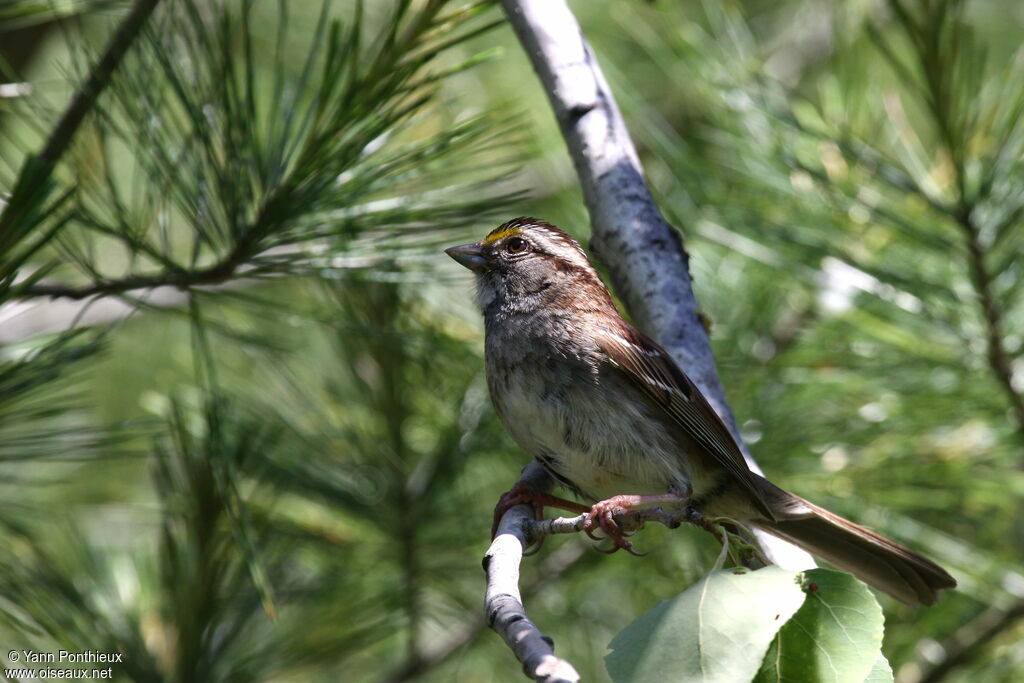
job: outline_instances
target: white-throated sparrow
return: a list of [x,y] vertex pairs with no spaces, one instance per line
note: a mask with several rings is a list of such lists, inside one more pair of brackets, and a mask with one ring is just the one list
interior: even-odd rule
[[[485,319],[487,379],[495,409],[512,438],[564,486],[590,502],[588,526],[599,525],[619,548],[631,549],[612,519],[613,511],[656,502],[684,505],[709,516],[732,518],[796,544],[904,602],[932,604],[939,590],[956,586],[954,579],[939,566],[902,546],[781,489],[749,469],[732,435],[700,392],[663,349],[621,318],[606,288],[577,242],[562,230],[541,221],[523,217],[501,225],[480,242],[449,248],[446,253],[476,274],[477,299]],[[539,501],[576,510],[589,508],[541,495]]]

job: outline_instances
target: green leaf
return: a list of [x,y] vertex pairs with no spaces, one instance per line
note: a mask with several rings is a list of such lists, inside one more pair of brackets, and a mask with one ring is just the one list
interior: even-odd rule
[[847,573],[824,569],[814,569],[804,573],[807,598],[800,609],[778,632],[755,679],[756,683],[771,683],[815,681],[821,683],[861,683],[866,680],[886,680],[883,675],[884,668],[877,661],[882,640],[884,619],[881,609],[870,590],[862,583]]
[[867,677],[863,683],[893,683],[894,679],[892,668],[883,653],[879,652],[877,655],[873,666]]
[[796,574],[777,567],[769,567],[752,572],[741,569],[722,570],[712,573],[671,600],[662,602],[628,626],[610,641],[612,652],[606,658],[606,669],[614,681],[662,680],[666,671],[672,671],[672,680],[734,683],[749,680],[754,676],[775,633],[799,609],[805,598]]

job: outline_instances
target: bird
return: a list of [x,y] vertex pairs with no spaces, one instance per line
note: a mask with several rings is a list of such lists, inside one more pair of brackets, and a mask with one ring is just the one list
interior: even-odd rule
[[586,513],[585,529],[601,528],[616,549],[633,549],[613,517],[628,509],[655,504],[688,509],[707,518],[727,518],[784,539],[907,604],[934,604],[940,590],[956,587],[955,579],[937,564],[895,542],[778,487],[750,470],[733,435],[694,383],[663,348],[622,318],[608,290],[579,243],[559,227],[532,217],[518,217],[499,226],[478,242],[451,247],[444,252],[475,274],[476,300],[484,318],[486,382],[497,415],[514,441],[565,488],[590,505],[560,499],[543,492],[514,489],[503,497],[504,509],[524,501]]

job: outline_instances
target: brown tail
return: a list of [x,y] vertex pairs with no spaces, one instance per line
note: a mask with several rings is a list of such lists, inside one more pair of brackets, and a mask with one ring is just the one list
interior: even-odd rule
[[765,497],[775,514],[776,521],[755,520],[753,524],[767,532],[790,542],[848,572],[875,588],[885,592],[904,603],[929,605],[936,602],[938,590],[956,587],[956,581],[941,567],[901,545],[762,480],[764,484]]

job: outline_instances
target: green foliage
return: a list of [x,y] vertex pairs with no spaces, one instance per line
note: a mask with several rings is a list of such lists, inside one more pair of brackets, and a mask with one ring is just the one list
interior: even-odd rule
[[883,625],[882,610],[866,586],[846,573],[819,568],[796,574],[773,566],[752,572],[740,568],[715,571],[671,600],[658,605],[616,635],[609,646],[613,652],[606,657],[607,670],[614,681],[655,681],[669,672],[680,680],[737,682],[826,681],[836,683],[860,683],[866,680],[893,681],[891,669],[880,651]]
[[[754,680],[763,683],[810,680],[837,683],[865,681],[868,676],[884,679],[888,664],[879,650],[882,644],[883,616],[881,609],[871,592],[865,585],[846,573],[822,569],[815,569],[802,573],[801,580],[807,598],[799,610],[776,633],[760,670]],[[889,670],[888,681],[893,680]]]
[[[793,5],[771,9],[712,3],[644,12],[621,24],[629,40],[601,36],[596,47],[616,72],[612,80],[645,147],[643,158],[664,209],[686,234],[701,305],[714,321],[713,341],[730,399],[759,461],[773,480],[817,502],[873,526],[952,566],[962,588],[922,615],[887,602],[886,651],[898,677],[930,672],[948,656],[960,665],[937,675],[996,678],[1019,667],[1019,622],[1010,618],[996,644],[973,637],[962,662],[952,643],[986,620],[987,605],[1018,606],[1021,592],[1004,581],[1021,573],[1020,556],[1008,550],[1021,535],[1011,520],[1020,517],[1021,372],[1020,241],[1017,191],[995,191],[1020,185],[1017,108],[1023,86],[1016,40],[1004,41],[994,4],[961,2],[807,5],[799,22]],[[941,645],[930,651],[921,643],[924,632]],[[666,92],[661,79],[672,77],[678,88]],[[643,75],[654,64],[658,78]]]
[[726,569],[713,572],[671,600],[660,604],[642,616],[613,639],[609,646],[613,651],[606,659],[607,670],[615,682],[656,680],[669,670],[681,680],[698,680],[710,682],[734,682],[751,680],[779,628],[799,610],[805,599],[796,574],[775,566],[752,572],[742,569]]
[[[248,2],[216,2],[208,10],[186,0],[171,0],[157,15],[112,81],[110,98],[95,114],[88,147],[79,149],[72,176],[52,188],[49,168],[34,155],[25,156],[19,176],[8,180],[10,197],[0,220],[6,236],[0,282],[10,289],[28,259],[50,244],[58,255],[10,296],[60,295],[79,298],[99,294],[113,295],[160,285],[189,286],[218,284],[243,273],[248,278],[336,269],[358,247],[380,253],[409,243],[437,245],[443,230],[487,214],[508,199],[485,191],[502,173],[502,159],[485,175],[461,172],[456,161],[468,147],[483,150],[498,145],[508,130],[486,115],[465,117],[441,129],[428,109],[442,79],[473,64],[473,59],[444,69],[429,68],[440,53],[490,26],[477,20],[481,5],[447,10],[447,2],[430,2],[418,11],[398,2],[377,28],[369,28],[360,4],[346,21],[330,17],[330,1],[322,2],[309,31],[292,29],[288,2],[276,2],[276,11]],[[40,275],[69,278],[75,270],[88,282],[78,287],[35,283]]]
[[66,0],[59,2],[52,0],[5,0],[0,6],[0,31],[9,32],[86,13],[93,12],[123,3],[125,0]]
[[[376,281],[447,241],[452,230],[485,219],[515,195],[491,191],[516,155],[507,145],[514,124],[485,112],[450,118],[436,105],[442,83],[480,61],[475,56],[447,59],[453,47],[490,29],[485,3],[424,2],[338,8],[326,1],[311,15],[306,5],[168,0],[134,41],[66,154],[47,163],[24,144],[5,148],[0,181],[6,193],[0,223],[0,301],[118,296],[151,318],[110,326],[111,352],[102,360],[96,334],[75,331],[6,348],[0,370],[0,457],[23,462],[21,473],[7,466],[2,484],[21,500],[0,509],[5,547],[1,631],[19,646],[45,653],[62,649],[121,652],[126,662],[114,675],[134,680],[243,680],[279,676],[379,674],[381,657],[403,647],[413,668],[428,650],[426,609],[442,607],[451,628],[479,619],[470,587],[478,576],[450,555],[434,558],[429,551],[448,535],[428,524],[433,515],[486,514],[486,496],[451,494],[481,424],[482,392],[478,367],[464,365],[468,334],[454,334],[399,283]],[[148,290],[165,285],[186,292],[180,309],[155,306]],[[70,369],[88,365],[90,387],[111,383],[97,395],[74,395]],[[146,366],[140,383],[121,382],[126,357]],[[104,427],[105,396],[115,398],[118,429]],[[406,391],[420,385],[444,389],[448,401]],[[80,464],[74,471],[45,466],[60,455]],[[11,111],[26,114],[39,103],[31,96]],[[254,279],[274,275],[274,288],[254,288]],[[314,361],[303,357],[311,338],[320,341]],[[166,333],[156,344],[149,335],[159,320]],[[90,67],[78,61],[71,71],[87,79]]]
[[[586,222],[575,177],[535,77],[492,4],[430,0],[322,3],[163,0],[55,167],[37,159],[72,91],[84,81],[128,3],[5,3],[0,36],[73,10],[77,18],[48,33],[25,74],[34,91],[0,101],[0,319],[8,345],[0,349],[0,578],[0,635],[14,647],[124,651],[126,680],[521,680],[517,665],[482,620],[479,567],[491,506],[524,463],[490,412],[482,376],[480,327],[464,272],[446,262],[437,247],[472,239],[511,215],[538,214],[585,238]],[[702,534],[648,527],[635,540],[645,559],[594,554],[582,538],[556,538],[523,566],[522,587],[530,614],[588,680],[604,680],[605,643],[622,630],[607,662],[616,677],[639,679],[644,667],[723,667],[737,680],[751,680],[770,646],[768,679],[839,680],[823,659],[806,660],[810,635],[851,678],[1012,681],[1020,678],[1021,506],[1022,243],[1020,18],[1015,5],[1001,0],[843,3],[606,1],[573,4],[626,112],[660,205],[683,232],[730,402],[760,463],[777,483],[914,547],[953,569],[962,586],[934,607],[913,611],[884,597],[886,656],[878,655],[881,617],[872,598],[837,573],[817,573],[818,593],[792,595],[794,582],[759,603],[736,587],[770,574],[708,573],[718,548]],[[708,660],[678,646],[715,627],[746,644]],[[804,600],[785,626],[768,609],[784,596]],[[862,627],[843,640],[830,613],[852,604],[841,623]],[[689,587],[623,632],[623,622]],[[717,597],[694,604],[699,586]]]
[[894,678],[892,669],[888,661],[883,654],[879,652],[873,665],[867,676],[863,679],[864,683],[892,683]]

